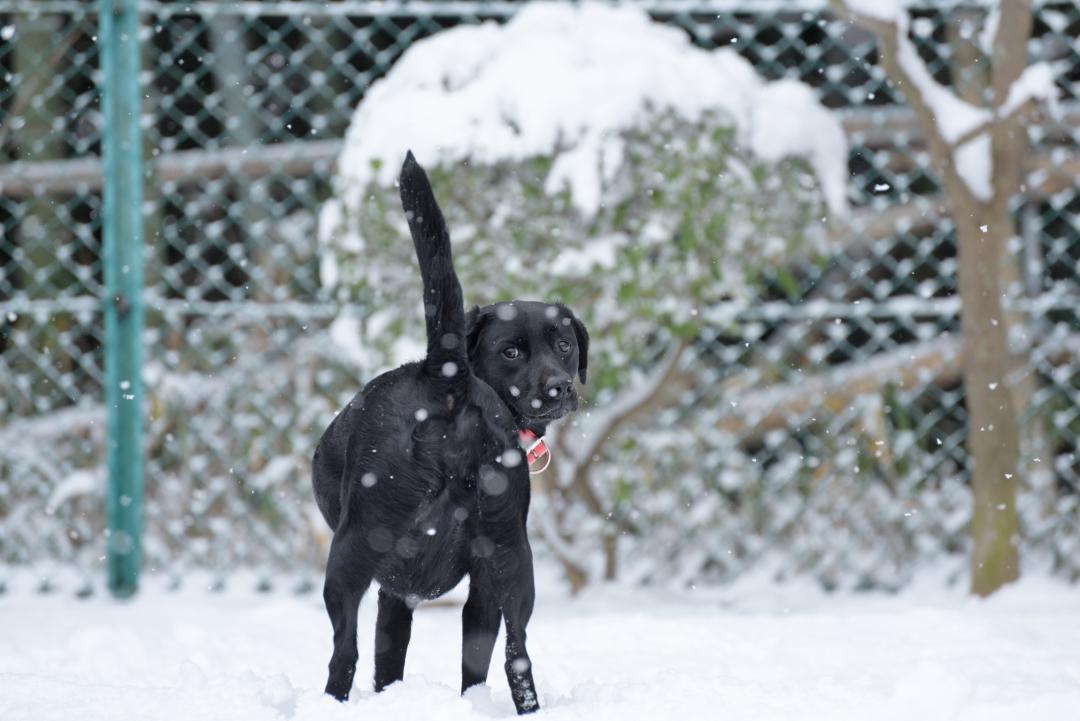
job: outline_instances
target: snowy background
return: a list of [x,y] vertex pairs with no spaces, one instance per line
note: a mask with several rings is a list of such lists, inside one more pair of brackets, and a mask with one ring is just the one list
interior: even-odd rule
[[[145,570],[179,586],[193,571],[208,571],[222,588],[238,568],[256,569],[261,587],[316,587],[329,536],[308,495],[310,451],[327,421],[366,377],[417,352],[419,312],[398,300],[413,293],[415,277],[388,179],[403,147],[413,145],[433,170],[463,258],[499,258],[499,274],[483,274],[486,263],[462,265],[469,303],[519,295],[564,299],[581,310],[597,338],[585,406],[557,443],[559,461],[538,485],[534,533],[574,588],[608,577],[636,583],[724,583],[768,560],[781,580],[806,575],[826,588],[903,588],[925,564],[945,564],[951,583],[966,584],[971,513],[955,228],[943,199],[935,159],[904,96],[877,61],[874,36],[809,0],[735,10],[726,5],[537,6],[446,4],[396,18],[383,5],[199,7],[192,15],[161,4],[146,41],[148,169],[158,180],[146,189]],[[0,393],[0,587],[90,593],[99,590],[103,563],[104,421],[100,316],[100,178],[94,164],[102,127],[86,77],[70,69],[96,63],[94,14],[59,11],[6,23],[0,54],[14,70],[0,187],[3,197],[0,363],[7,379]],[[1028,194],[1012,199],[1019,237],[1011,241],[1028,348],[1014,360],[1026,383],[1018,508],[1025,561],[1069,580],[1080,575],[1076,298],[1080,230],[1076,222],[1077,10],[1070,2],[1037,4],[1025,70],[1007,107],[1033,97],[1041,112],[1026,117]],[[937,108],[942,133],[969,150],[985,138],[969,72],[990,45],[995,14],[947,6],[911,10],[901,51]]]
[[[526,3],[142,3],[146,149],[143,592],[120,604],[105,591],[103,362],[97,20],[93,8],[0,1],[0,168],[0,719],[168,717],[172,719],[507,717],[514,711],[497,665],[487,688],[457,697],[461,589],[419,611],[404,683],[377,697],[369,689],[373,598],[362,607],[357,694],[343,707],[320,694],[331,636],[318,592],[329,535],[310,498],[310,452],[333,413],[373,374],[418,354],[422,329],[415,274],[392,179],[407,146],[428,166],[449,219],[468,303],[520,296],[566,300],[594,331],[583,409],[551,435],[556,461],[536,482],[531,520],[541,593],[529,636],[544,714],[564,719],[749,718],[1072,719],[1078,702],[1080,579],[1080,165],[1080,11],[1073,2],[1036,2],[1026,65],[997,111],[986,109],[986,59],[1000,23],[996,4],[850,2],[874,22],[891,22],[905,84],[889,80],[876,36],[815,1]],[[1006,199],[1016,226],[1008,322],[1023,346],[1011,359],[1021,445],[1016,464],[1020,581],[985,600],[970,598],[973,501],[963,360],[957,228],[941,158],[977,202],[990,202],[996,176],[986,124],[1016,115],[1030,143],[1017,162],[1025,188]],[[912,93],[924,99],[944,147],[927,140]]]

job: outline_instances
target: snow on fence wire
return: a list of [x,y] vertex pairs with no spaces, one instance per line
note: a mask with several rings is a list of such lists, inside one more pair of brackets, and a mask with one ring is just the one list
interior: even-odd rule
[[[582,496],[586,530],[575,546],[603,558],[604,571],[646,578],[720,579],[767,561],[781,573],[810,573],[827,585],[898,586],[922,563],[951,559],[961,568],[970,513],[959,346],[953,233],[914,120],[877,65],[872,37],[831,15],[820,1],[676,2],[634,2],[705,47],[732,46],[766,78],[796,77],[816,88],[823,103],[842,114],[849,141],[851,223],[833,231],[834,250],[825,258],[797,258],[768,272],[755,302],[714,309],[720,321],[690,349],[714,373],[709,388],[681,382],[677,367],[663,379],[669,403],[618,431],[642,444],[655,465],[633,475],[608,456]],[[174,581],[204,569],[220,584],[240,567],[304,577],[319,568],[327,535],[309,499],[309,459],[321,429],[361,381],[329,340],[328,325],[348,307],[320,286],[315,225],[350,116],[367,88],[415,41],[461,23],[506,19],[520,7],[517,2],[139,2],[144,129],[146,570]],[[104,433],[100,154],[103,137],[96,4],[61,0],[0,0],[0,582],[90,588],[103,567]],[[1021,503],[1025,551],[1072,578],[1080,575],[1080,376],[1078,143],[1080,139],[1080,9],[1072,2],[1038,2],[1029,54],[1056,62],[1063,113],[1032,127],[1029,194],[1015,203],[1022,229],[1023,308],[1038,339],[1027,360],[1037,379],[1027,394],[1025,462],[1031,465]],[[953,70],[987,3],[929,3],[913,11],[912,37],[939,82],[966,82]],[[647,432],[656,419],[691,436],[705,459],[691,480],[672,487],[665,479],[686,471],[667,435]],[[627,478],[649,489],[651,508],[624,491]]]

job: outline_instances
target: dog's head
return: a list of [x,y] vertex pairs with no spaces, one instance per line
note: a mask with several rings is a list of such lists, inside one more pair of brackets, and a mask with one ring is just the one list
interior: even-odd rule
[[542,435],[547,424],[576,409],[578,400],[573,378],[576,373],[583,384],[586,380],[589,337],[583,323],[565,305],[516,300],[471,309],[466,318],[468,353],[473,372],[493,388],[513,412],[518,426]]

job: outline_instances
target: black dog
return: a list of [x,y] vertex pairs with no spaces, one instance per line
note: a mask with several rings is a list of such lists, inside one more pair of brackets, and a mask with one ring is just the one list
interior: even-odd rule
[[343,701],[349,697],[357,659],[357,617],[360,600],[373,579],[380,584],[375,646],[375,687],[377,691],[402,678],[415,603],[446,593],[468,573],[471,585],[463,613],[462,690],[485,682],[500,621],[505,618],[507,675],[516,709],[522,714],[539,709],[526,643],[526,629],[534,604],[532,557],[525,527],[530,497],[528,468],[518,440],[542,436],[547,424],[577,407],[573,378],[575,370],[585,382],[588,336],[582,323],[563,305],[513,301],[464,312],[461,288],[453,266],[448,231],[424,171],[409,152],[401,172],[400,192],[421,270],[427,331],[427,358],[399,367],[372,380],[329,425],[315,453],[313,483],[318,506],[334,532],[327,566],[324,597],[335,635],[326,692]]

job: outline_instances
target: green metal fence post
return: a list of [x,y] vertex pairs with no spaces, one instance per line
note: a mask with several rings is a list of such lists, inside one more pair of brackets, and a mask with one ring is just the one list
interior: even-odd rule
[[108,529],[107,560],[109,588],[116,597],[128,597],[136,591],[141,557],[142,505],[141,351],[142,309],[142,159],[140,129],[138,22],[136,0],[99,0],[104,116],[103,150],[104,162],[104,275],[107,296],[104,300],[106,373],[108,491],[106,505]]

